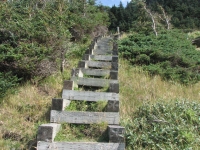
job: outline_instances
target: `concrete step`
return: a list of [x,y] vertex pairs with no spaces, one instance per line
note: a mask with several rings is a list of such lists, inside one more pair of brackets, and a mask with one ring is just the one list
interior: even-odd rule
[[84,91],[80,91],[70,90],[66,90],[64,89],[62,93],[62,97],[63,99],[72,100],[89,101],[93,102],[102,101],[109,101],[107,100],[114,101],[119,101],[119,94],[115,93],[105,92],[100,92]]
[[71,77],[71,81],[74,81],[75,83],[75,84],[83,86],[98,87],[109,87],[111,83],[112,84],[119,84],[118,81],[118,80],[105,79],[95,78],[87,78],[75,77]]
[[92,61],[88,60],[90,61],[86,61],[82,60],[84,61],[80,61],[78,65],[79,68],[92,68],[107,69],[111,69],[112,65],[112,63],[110,62],[94,61]]
[[119,107],[120,105],[119,100],[119,96],[117,93],[101,92],[83,91],[66,90],[64,89],[62,93],[62,99],[52,99],[52,110],[57,110],[61,111],[65,109],[68,105],[69,106],[71,101],[74,100],[79,101],[83,101],[94,102],[103,101],[107,102],[105,109],[106,112],[119,112]]
[[66,123],[83,124],[88,124],[99,123],[104,122],[110,125],[118,125],[119,123],[119,112],[87,112],[69,111],[63,111],[51,110],[50,118],[50,122],[53,123]]
[[96,143],[86,142],[55,142],[51,143],[49,142],[45,142],[39,141],[37,144],[37,150],[125,150],[125,143],[102,143],[94,142]]
[[71,76],[78,77],[87,77],[85,76],[90,77],[100,77],[112,79],[117,80],[118,78],[118,71],[114,70],[98,69],[87,68],[89,69],[82,68],[78,68],[80,69],[72,69],[72,71]]
[[85,69],[87,68],[81,68],[77,69],[73,69],[72,72],[72,76],[82,77],[87,76],[91,76],[104,77],[108,77],[110,74],[111,70],[99,69],[95,69],[89,68]]
[[83,60],[87,60],[98,61],[104,61],[111,62],[112,61],[112,57],[114,56],[110,55],[89,55],[85,54],[83,58]]
[[112,49],[95,49],[97,50],[93,50],[93,55],[112,55],[113,53]]

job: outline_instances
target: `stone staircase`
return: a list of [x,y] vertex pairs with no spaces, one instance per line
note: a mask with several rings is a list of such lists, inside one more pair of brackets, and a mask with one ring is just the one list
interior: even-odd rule
[[[118,56],[117,45],[111,37],[99,37],[94,39],[89,48],[83,57],[83,60],[79,62],[78,68],[72,70],[72,75],[70,81],[64,81],[63,89],[62,94],[62,98],[58,99],[52,99],[52,105],[49,124],[43,124],[38,128],[37,141],[37,149],[40,150],[124,150],[125,148],[124,134],[125,130],[124,127],[119,126],[120,119],[119,114],[119,94],[118,71]],[[103,122],[108,123],[107,132],[109,139],[108,143],[102,142],[55,142],[54,139],[56,135],[61,128],[61,123],[82,124],[89,124],[100,123]],[[92,112],[70,111],[66,111],[65,108],[69,106],[72,100],[79,101],[84,101],[97,102],[102,100],[107,101],[106,112]],[[97,92],[90,89],[96,88],[104,88],[108,88],[108,92]],[[78,86],[84,89],[89,89],[84,91],[76,90]]]

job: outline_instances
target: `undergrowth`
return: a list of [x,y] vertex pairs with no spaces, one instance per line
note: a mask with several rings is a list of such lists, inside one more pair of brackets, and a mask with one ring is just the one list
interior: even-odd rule
[[148,104],[143,105],[140,107],[133,113],[131,118],[127,119],[124,123],[126,130],[126,141],[127,149],[133,150],[134,149],[170,149],[177,150],[196,149],[200,148],[200,137],[199,139],[200,131],[200,104],[194,102],[192,103],[185,101],[182,102],[178,101],[174,103],[157,103],[152,105]]
[[[75,56],[67,52],[65,69],[63,73],[57,72],[46,78],[42,80],[34,79],[35,82],[27,82],[7,91],[6,92],[4,97],[0,99],[1,104],[0,109],[0,149],[5,150],[11,149],[15,149],[19,150],[32,148],[36,146],[36,136],[39,125],[49,123],[50,118],[51,99],[54,97],[61,97],[61,93],[63,86],[63,80],[69,80],[71,76],[71,68],[76,67],[81,57]],[[82,53],[83,47],[87,47],[87,45],[82,45],[80,49],[78,48],[78,44],[71,48],[71,50],[78,53]],[[78,52],[79,49],[82,52]]]
[[99,124],[82,125],[70,124],[62,124],[62,128],[58,134],[56,135],[55,140],[56,141],[66,141],[70,142],[71,141],[75,142],[78,141],[82,141],[87,142],[85,141],[102,142],[108,142],[107,128],[107,124],[103,122]]
[[101,112],[105,111],[106,105],[107,105],[107,101],[99,101],[95,102],[81,101],[71,101],[70,105],[68,107],[67,106],[65,110],[70,111],[86,111],[97,112]]
[[143,66],[143,69],[148,71],[152,75],[160,75],[163,79],[177,81],[183,84],[190,84],[197,83],[200,79],[199,66],[200,68],[200,52],[196,50],[194,46],[192,45],[190,40],[187,40],[187,35],[179,30],[173,30],[169,31],[162,31],[157,37],[153,34],[149,35],[134,33],[126,38],[120,41],[119,46],[119,51],[122,56],[128,60],[134,65]]
[[182,84],[175,82],[171,82],[163,80],[159,75],[153,76],[149,75],[147,71],[144,71],[142,67],[136,66],[133,67],[129,62],[120,58],[119,64],[120,100],[120,115],[121,125],[125,126],[126,132],[125,136],[127,149],[146,150],[153,149],[157,150],[164,149],[183,150],[182,149],[188,150],[191,149],[198,150],[200,146],[199,143],[199,136],[200,132],[199,127],[200,119],[199,121],[200,99],[199,94],[200,84],[199,82],[195,84],[186,86]]

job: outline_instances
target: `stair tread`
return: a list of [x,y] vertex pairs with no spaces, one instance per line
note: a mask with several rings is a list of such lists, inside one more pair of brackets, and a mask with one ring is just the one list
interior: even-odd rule
[[93,142],[55,142],[49,143],[51,142],[45,142],[39,141],[37,144],[37,149],[40,150],[51,150],[60,149],[65,150],[63,149],[70,150],[124,150],[125,148],[125,143],[109,143]]
[[53,123],[66,123],[83,124],[89,124],[105,122],[112,125],[118,125],[119,123],[119,112],[91,112],[67,111],[63,111],[51,110],[50,121]]
[[62,93],[62,97],[63,99],[72,100],[78,100],[93,101],[108,100],[114,100],[118,101],[119,99],[119,94],[115,93],[103,92],[98,92],[86,91],[82,91],[66,90],[64,89]]
[[117,84],[118,84],[118,80],[105,79],[93,78],[89,78],[75,77],[71,77],[71,80],[75,82],[76,84],[84,86],[88,86],[99,87],[105,87],[107,86],[108,88],[110,83]]

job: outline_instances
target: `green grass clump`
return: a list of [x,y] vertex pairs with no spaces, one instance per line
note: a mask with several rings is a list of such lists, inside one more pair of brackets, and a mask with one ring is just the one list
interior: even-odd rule
[[67,106],[65,110],[70,111],[85,111],[100,112],[105,111],[106,105],[107,105],[107,101],[99,101],[95,102],[81,101],[71,101],[70,105],[68,107]]
[[177,81],[181,83],[186,84],[197,83],[200,79],[199,67],[200,65],[200,51],[197,51],[193,45],[192,45],[191,41],[187,39],[187,35],[178,30],[173,30],[169,31],[162,31],[157,37],[153,34],[149,35],[146,35],[135,33],[120,41],[119,47],[119,51],[122,56],[127,59],[133,64],[143,66],[143,69],[147,70],[151,75],[161,75],[162,79]]
[[173,103],[158,103],[151,105],[146,104],[142,106],[136,111],[133,113],[132,118],[130,118],[126,121],[123,122],[125,126],[126,130],[126,141],[127,149],[159,149],[172,149],[176,150],[185,149],[200,149],[200,137],[199,139],[200,131],[200,104],[195,102],[191,102],[191,103],[183,101],[183,102],[178,101]]
[[108,142],[108,135],[106,134],[107,132],[107,124],[102,122],[103,123],[95,124],[85,125],[67,124],[62,124],[62,128],[56,136],[55,139],[55,141],[68,141],[68,142],[72,141],[74,142],[79,141],[83,141],[88,142],[86,141],[101,142]]

